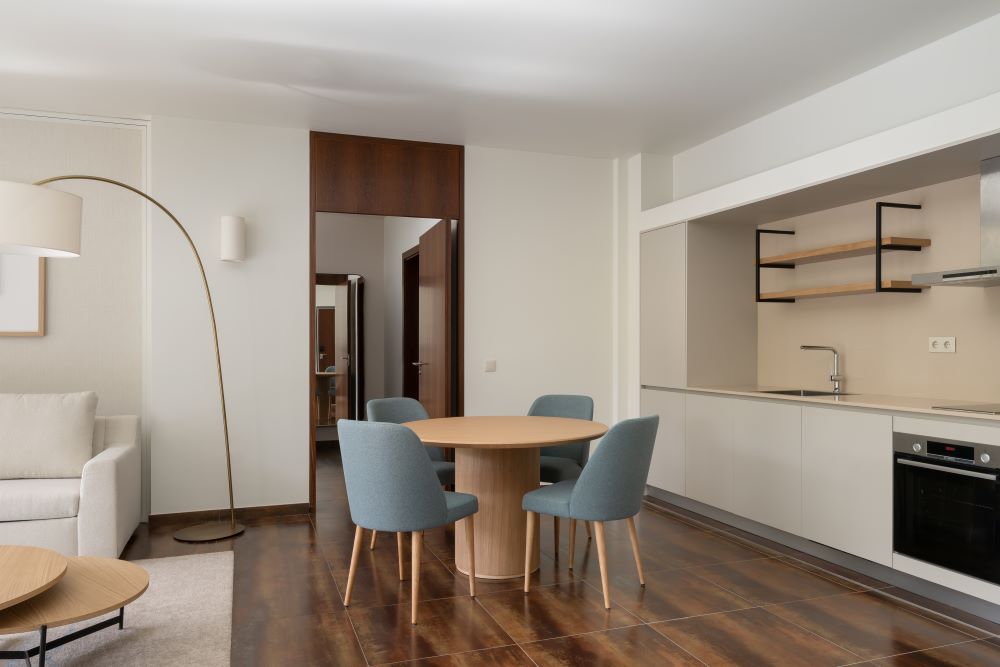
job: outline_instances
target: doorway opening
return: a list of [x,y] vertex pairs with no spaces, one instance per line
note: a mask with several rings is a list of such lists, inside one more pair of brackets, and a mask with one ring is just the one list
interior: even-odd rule
[[419,400],[433,417],[457,414],[457,350],[457,222],[449,220],[328,213],[317,213],[314,258],[316,269],[313,293],[314,418],[313,426],[317,455],[330,457],[338,447],[337,419],[366,419],[366,402],[374,398],[406,396]]

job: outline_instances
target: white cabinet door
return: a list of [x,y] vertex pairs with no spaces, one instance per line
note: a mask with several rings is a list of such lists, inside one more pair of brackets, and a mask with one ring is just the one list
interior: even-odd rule
[[686,250],[686,222],[643,233],[640,238],[640,381],[644,385],[663,387],[687,387]]
[[733,477],[733,399],[693,394],[688,394],[685,401],[686,428],[685,439],[685,488],[687,497],[734,513]]
[[737,514],[761,523],[798,535],[802,528],[801,427],[802,406],[795,404],[748,400],[733,400],[734,468],[733,496]]
[[641,414],[644,416],[656,414],[660,417],[647,483],[654,487],[681,495],[685,495],[685,393],[650,389],[642,389],[641,394]]
[[803,534],[807,539],[892,567],[892,416],[841,409],[803,407],[802,419],[803,446],[802,459]]

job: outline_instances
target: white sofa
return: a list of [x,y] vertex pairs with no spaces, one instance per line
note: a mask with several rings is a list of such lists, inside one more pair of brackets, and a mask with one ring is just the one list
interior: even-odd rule
[[141,474],[139,440],[139,421],[137,416],[95,417],[93,430],[92,457],[83,465],[81,477],[58,478],[0,479],[0,544],[31,545],[49,548],[66,555],[118,557],[138,525],[141,514]]

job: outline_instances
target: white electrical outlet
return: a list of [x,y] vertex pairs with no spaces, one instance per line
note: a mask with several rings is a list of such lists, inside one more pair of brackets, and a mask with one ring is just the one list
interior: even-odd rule
[[929,337],[929,352],[934,353],[954,353],[956,350],[956,337]]
[[496,360],[485,360],[484,367],[484,371],[488,373],[496,372]]

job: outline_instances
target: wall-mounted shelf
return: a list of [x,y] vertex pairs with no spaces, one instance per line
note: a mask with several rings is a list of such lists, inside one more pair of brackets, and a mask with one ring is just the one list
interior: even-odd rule
[[[876,202],[875,229],[874,237],[869,240],[823,247],[765,257],[760,255],[760,240],[762,235],[795,235],[793,230],[756,229],[756,284],[755,293],[757,302],[793,302],[799,299],[850,295],[881,292],[897,292],[910,293],[921,292],[922,288],[916,287],[909,281],[882,280],[882,254],[887,251],[920,251],[931,244],[930,239],[902,237],[882,237],[882,208],[921,209],[921,205],[886,202]],[[796,289],[762,294],[760,290],[760,272],[761,268],[780,269],[795,269],[796,265],[843,259],[871,255],[875,257],[875,276],[873,281],[831,286]]]
[[[836,260],[869,255],[873,255],[877,252],[878,246],[873,238],[865,241],[835,245],[760,258],[760,268],[783,268],[805,264]],[[931,239],[900,237],[882,237],[881,250],[895,250],[916,251],[931,245]]]
[[883,280],[881,290],[876,290],[874,281],[831,286],[797,289],[759,294],[759,302],[792,302],[799,299],[830,297],[873,293],[880,291],[918,292],[922,289],[914,286],[910,281],[896,280]]

